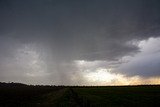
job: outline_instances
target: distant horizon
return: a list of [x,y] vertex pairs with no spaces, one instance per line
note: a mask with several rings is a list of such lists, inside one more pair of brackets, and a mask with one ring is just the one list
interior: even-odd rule
[[19,84],[31,86],[62,86],[67,87],[67,86],[71,87],[69,86],[74,87],[82,87],[80,86],[84,87],[82,86],[87,87],[97,87],[95,86],[100,87],[101,87],[105,86],[103,87],[108,86],[160,86],[160,84],[138,84],[134,85],[136,84],[132,85],[57,85],[51,84],[53,85],[47,84],[29,84],[18,82],[1,82],[0,80],[0,83],[9,84]]

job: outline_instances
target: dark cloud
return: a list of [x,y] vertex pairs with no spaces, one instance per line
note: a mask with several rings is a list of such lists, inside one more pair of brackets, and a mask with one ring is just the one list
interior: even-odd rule
[[160,66],[159,68],[160,60],[160,56],[156,55],[158,56],[148,56],[140,58],[135,61],[131,62],[130,63],[125,65],[125,68],[122,68],[124,74],[126,74],[130,76],[137,75],[139,75],[145,77],[151,77],[158,76],[156,77],[160,76],[160,71],[159,73]]
[[137,75],[145,77],[151,77],[158,76],[156,77],[160,76],[160,71],[159,73],[160,66],[159,68],[160,60],[160,52],[159,54],[160,46],[159,48],[160,44],[159,42],[160,38],[150,38],[150,39],[144,42],[144,41],[139,44],[143,45],[141,47],[141,53],[139,53],[134,57],[127,63],[123,63],[117,70],[120,72],[130,76]]
[[[67,2],[63,1],[59,2],[53,1],[42,1],[44,0],[36,1],[28,1],[26,2],[17,0],[19,1],[10,1],[2,2],[1,13],[2,17],[1,19],[2,25],[1,23],[2,33],[15,33],[10,35],[11,36],[18,39],[23,42],[41,42],[47,42],[47,45],[51,46],[51,50],[55,50],[57,51],[56,55],[61,59],[74,59],[97,60],[103,60],[110,59],[112,60],[118,57],[121,57],[128,54],[133,53],[138,51],[137,47],[132,45],[128,46],[125,42],[135,39],[145,39],[151,36],[150,33],[154,34],[154,36],[157,36],[159,32],[157,28],[159,25],[159,21],[160,17],[159,12],[159,7],[157,1],[150,2],[146,1],[129,2],[125,0],[121,1],[99,1],[101,2],[93,1],[76,1],[71,1]],[[66,53],[64,54],[61,55],[60,53]]]
[[[71,0],[67,1],[63,0],[13,0],[1,0],[0,3],[0,47],[0,62],[1,66],[5,65],[7,63],[6,60],[10,60],[15,59],[18,50],[27,47],[31,49],[25,51],[29,51],[35,53],[40,56],[39,59],[45,63],[47,67],[47,72],[58,72],[68,79],[71,72],[74,67],[71,62],[75,60],[81,60],[94,61],[98,60],[109,61],[119,61],[122,57],[132,55],[139,52],[139,47],[134,43],[152,37],[158,37],[160,33],[159,31],[160,25],[160,13],[159,1],[157,0],[148,1],[148,0],[107,0],[106,1],[102,0],[91,0],[93,1],[85,0]],[[65,68],[60,64],[67,62],[71,66],[65,73]],[[58,70],[54,67],[52,68],[53,65],[59,65]],[[0,72],[4,72],[2,67]],[[28,53],[26,57],[30,57]],[[13,60],[13,64],[15,63]]]
[[120,70],[118,69],[122,73],[126,75],[131,76],[138,75],[144,77],[159,77],[160,75],[159,69],[160,69],[159,65],[160,63],[160,59],[159,55],[154,55],[156,56],[152,55],[154,56],[147,56],[139,58],[128,63],[123,65],[123,66],[120,67]]

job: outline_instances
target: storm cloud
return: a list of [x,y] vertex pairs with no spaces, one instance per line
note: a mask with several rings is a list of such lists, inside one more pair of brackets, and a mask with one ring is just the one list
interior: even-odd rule
[[159,76],[160,74],[159,70],[160,68],[159,66],[160,62],[160,47],[159,49],[160,43],[159,44],[160,38],[150,38],[150,39],[143,41],[140,42],[139,47],[141,47],[141,52],[136,55],[135,57],[131,58],[129,62],[128,63],[124,63],[119,67],[119,71],[121,71],[131,76],[134,75],[139,75],[145,77]]
[[[157,0],[147,1],[149,0],[97,0],[67,0],[69,1],[61,0],[7,0],[1,0],[0,3],[0,73],[0,81],[15,81],[33,84],[37,84],[41,83],[46,84],[62,84],[66,85],[71,84],[73,85],[78,84],[83,85],[86,81],[84,72],[97,72],[96,69],[100,68],[113,69],[114,73],[119,73],[128,76],[137,76],[148,77],[159,76],[159,63],[160,61],[158,53],[149,53],[149,56],[145,57],[140,46],[143,41],[147,40],[151,41],[150,38],[155,38],[155,42],[160,39],[156,39],[160,36],[160,2]],[[159,48],[160,43],[156,42],[156,45],[149,49],[151,51],[155,48]],[[150,44],[146,43],[144,47],[148,49],[154,42]],[[126,60],[126,56],[131,58]]]

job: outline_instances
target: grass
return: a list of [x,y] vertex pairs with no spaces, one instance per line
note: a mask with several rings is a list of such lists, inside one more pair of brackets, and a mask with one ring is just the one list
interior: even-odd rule
[[158,107],[160,104],[160,86],[123,86],[115,87],[117,86],[112,86],[110,87],[96,87],[74,88],[74,90],[80,97],[84,97],[90,101],[91,105],[91,106],[112,107],[116,107],[133,106],[155,106],[153,107],[157,106]]
[[150,107],[159,107],[160,103],[160,86],[158,85],[138,86],[103,86],[87,87],[77,86],[79,87],[72,86],[74,87],[68,86],[30,86],[22,84],[8,83],[0,83],[0,107],[134,107],[143,107],[141,106]]
[[[22,84],[18,85],[13,84],[15,83],[9,83],[11,84],[6,84],[2,85],[1,83],[0,88],[0,107],[15,107],[19,106],[22,107],[33,107],[45,104],[44,102],[46,102],[46,97],[47,99],[46,95],[51,94],[49,93],[60,93],[60,91],[58,91],[63,89],[63,87],[59,87],[45,86],[36,86],[20,85]],[[56,97],[59,98],[57,94]]]

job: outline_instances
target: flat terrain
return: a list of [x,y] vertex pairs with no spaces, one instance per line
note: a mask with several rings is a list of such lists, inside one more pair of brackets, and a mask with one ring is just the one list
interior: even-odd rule
[[90,104],[90,106],[99,107],[119,107],[132,107],[130,106],[138,107],[136,106],[144,107],[150,106],[148,107],[159,107],[160,105],[160,86],[118,86],[114,86],[112,87],[88,87],[84,88],[78,87],[80,88],[74,88],[74,90],[77,94],[78,92],[79,97],[84,98],[88,100]]
[[72,86],[74,87],[62,86],[30,86],[22,84],[16,83],[0,83],[0,107],[128,107],[132,106],[137,107],[137,106],[142,107],[142,106],[147,107],[159,107],[160,105],[160,86],[158,85],[137,86],[108,86],[82,87],[78,87]]

